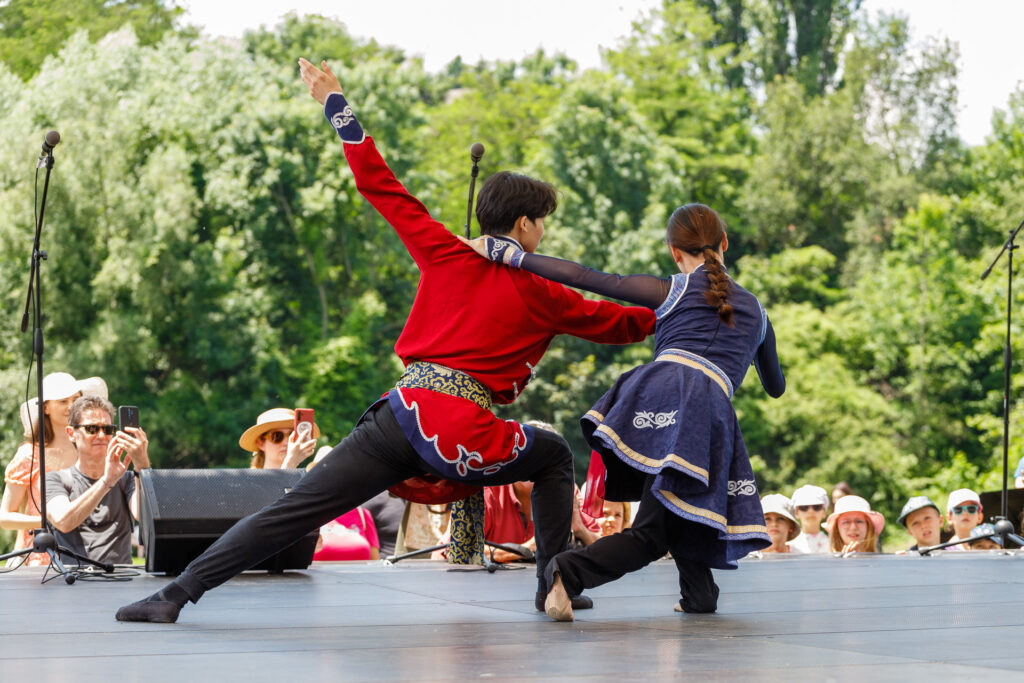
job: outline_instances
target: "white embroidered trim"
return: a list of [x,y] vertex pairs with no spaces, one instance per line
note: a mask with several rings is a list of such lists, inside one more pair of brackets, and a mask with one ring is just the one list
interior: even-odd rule
[[633,426],[638,429],[652,428],[659,429],[676,424],[675,416],[678,412],[678,409],[670,412],[655,413],[651,411],[637,411],[633,420]]
[[755,480],[737,480],[735,481],[729,481],[727,489],[729,496],[752,495],[757,495],[757,490]]

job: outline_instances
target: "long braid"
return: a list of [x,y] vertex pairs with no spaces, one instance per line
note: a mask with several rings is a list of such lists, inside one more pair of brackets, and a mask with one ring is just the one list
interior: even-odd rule
[[703,251],[705,269],[709,282],[709,286],[704,293],[705,298],[709,305],[717,309],[720,320],[728,326],[733,327],[733,307],[728,302],[728,295],[731,287],[729,279],[717,257],[716,250],[709,246],[704,246]]

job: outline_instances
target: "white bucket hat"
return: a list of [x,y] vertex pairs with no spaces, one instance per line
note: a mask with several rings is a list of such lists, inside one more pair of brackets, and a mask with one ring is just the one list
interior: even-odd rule
[[829,501],[828,494],[824,488],[813,485],[804,485],[795,490],[792,497],[792,506],[823,505],[827,508]]
[[[43,379],[43,395],[44,401],[61,400],[80,392],[84,395],[92,395],[108,398],[108,389],[104,380],[97,376],[78,381],[71,374],[63,372],[56,372],[46,375]],[[19,411],[25,434],[32,434],[38,417],[38,396],[21,404]]]
[[947,502],[947,513],[951,512],[953,507],[967,503],[976,503],[980,506],[980,497],[977,493],[970,489],[963,488],[954,491],[950,493]]
[[792,526],[786,541],[792,541],[800,534],[800,524],[793,514],[791,500],[783,494],[770,494],[765,496],[761,500],[761,504],[763,513],[774,513],[782,516],[792,522]]

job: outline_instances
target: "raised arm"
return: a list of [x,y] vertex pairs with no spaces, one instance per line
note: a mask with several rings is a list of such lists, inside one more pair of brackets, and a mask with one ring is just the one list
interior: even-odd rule
[[357,189],[397,232],[411,255],[421,268],[435,258],[437,249],[452,249],[458,246],[453,236],[443,225],[432,218],[423,204],[409,193],[396,178],[377,150],[372,138],[366,135],[354,112],[344,96],[339,82],[325,61],[318,68],[303,58],[299,62],[301,76],[310,93],[324,108],[325,116],[335,129],[344,144],[344,151],[354,176]]
[[470,246],[479,254],[491,260],[528,271],[558,283],[651,308],[656,309],[662,304],[670,291],[671,280],[649,275],[623,275],[604,273],[571,261],[525,252],[512,238],[494,237],[483,237],[468,241],[458,235],[459,240]]

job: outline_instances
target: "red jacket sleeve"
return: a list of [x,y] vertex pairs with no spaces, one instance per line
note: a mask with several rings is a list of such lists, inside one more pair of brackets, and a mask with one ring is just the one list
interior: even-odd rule
[[587,299],[577,292],[559,284],[533,275],[531,279],[536,291],[530,293],[530,299],[536,302],[532,312],[540,321],[558,333],[565,333],[598,343],[627,344],[641,341],[654,332],[657,318],[651,309],[644,307],[627,307],[607,301]]
[[358,191],[383,217],[396,231],[421,271],[425,264],[438,259],[438,250],[455,250],[462,244],[440,223],[431,217],[425,206],[408,192],[396,178],[379,153],[371,137],[367,136],[364,141],[358,144],[344,143],[344,152],[353,173]]

